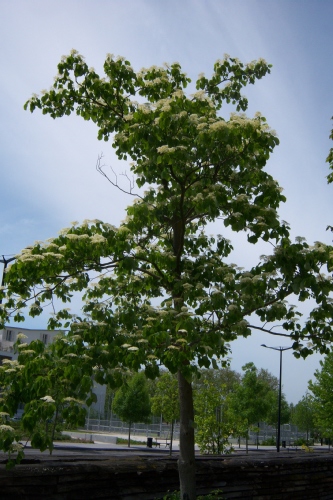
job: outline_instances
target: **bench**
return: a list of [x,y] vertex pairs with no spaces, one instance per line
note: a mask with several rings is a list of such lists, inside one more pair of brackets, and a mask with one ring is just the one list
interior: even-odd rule
[[290,449],[294,449],[296,452],[298,448],[297,449],[297,444],[296,444],[293,442],[291,440],[287,446],[288,450],[289,453]]
[[161,444],[165,444],[165,447],[170,447],[170,440],[167,436],[167,438],[163,438],[157,437],[156,436],[154,444],[156,448],[158,445],[159,449]]

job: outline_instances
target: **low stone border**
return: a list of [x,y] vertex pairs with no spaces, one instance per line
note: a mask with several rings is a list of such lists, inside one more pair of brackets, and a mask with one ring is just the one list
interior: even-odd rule
[[[98,499],[123,500],[154,500],[162,497],[166,492],[178,489],[177,457],[170,458],[165,455],[133,454],[119,454],[108,458],[102,453],[95,451],[81,454],[74,452],[53,457],[32,452],[22,464],[9,471],[5,470],[5,464],[0,464],[0,500],[27,499],[67,500]],[[305,453],[306,452],[289,453],[259,452],[248,455],[241,453],[223,457],[201,457],[196,460],[198,493],[204,494],[219,488],[223,490],[223,495],[226,499],[263,500],[291,499],[295,500],[314,499],[333,500],[333,454],[321,452]]]

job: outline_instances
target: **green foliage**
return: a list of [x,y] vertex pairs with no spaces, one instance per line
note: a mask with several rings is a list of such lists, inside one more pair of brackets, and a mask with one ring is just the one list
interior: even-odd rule
[[7,454],[8,457],[6,465],[6,469],[10,469],[17,464],[19,464],[24,456],[23,445],[19,442],[21,437],[21,433],[10,424],[12,423],[8,421],[9,414],[2,411],[0,414],[0,449]]
[[[314,376],[315,380],[309,380],[309,390],[313,393],[313,398],[309,397],[303,404],[303,412],[307,417],[307,421],[310,420],[310,425],[312,422],[312,418],[314,424],[320,432],[323,437],[333,437],[333,371],[333,350],[324,358],[324,361],[320,360],[321,370],[316,370]],[[310,409],[310,417],[308,414]]]
[[128,423],[141,422],[150,422],[151,409],[149,396],[145,377],[143,373],[137,373],[116,392],[112,407],[113,411],[124,421]]
[[112,409],[117,415],[121,419],[129,424],[129,433],[128,446],[130,446],[130,432],[131,424],[135,422],[150,422],[151,408],[150,401],[146,379],[144,373],[141,372],[136,374],[116,392],[112,405]]
[[[269,400],[268,411],[265,418],[266,423],[277,426],[278,420],[278,390],[270,390],[267,394],[267,399]],[[284,394],[282,392],[281,397],[281,410],[280,419],[281,425],[285,424],[290,422],[291,413],[290,411],[290,407],[288,403]]]
[[[300,439],[295,440],[294,445],[297,446],[305,447],[306,446],[311,445],[313,446],[314,444],[314,440],[312,439],[308,440],[310,439],[298,438]],[[310,450],[305,450],[308,451]]]
[[271,437],[267,439],[262,441],[261,444],[263,446],[276,446],[276,439],[275,437]]
[[164,420],[171,424],[174,420],[178,420],[180,415],[179,404],[178,385],[177,378],[173,375],[165,371],[159,378],[156,384],[154,395],[151,397],[152,411],[153,415],[162,415]]
[[[9,360],[5,359],[0,367],[0,384],[2,388],[2,399],[0,403],[1,410],[6,414],[13,416],[16,412],[20,403],[24,403],[24,410],[20,425],[23,433],[30,440],[33,447],[43,450],[48,449],[51,453],[59,422],[66,420],[67,424],[74,426],[83,425],[85,421],[85,411],[82,400],[96,399],[92,392],[92,380],[87,374],[87,367],[81,357],[75,353],[75,348],[69,353],[70,341],[61,335],[53,344],[46,346],[42,341],[33,341],[29,345],[21,341],[25,335],[19,334],[15,347],[18,352],[18,360]],[[6,440],[11,436],[13,444],[17,436],[8,432]],[[66,344],[66,351],[64,357],[62,356],[64,343]]]
[[236,383],[239,383],[241,379],[241,375],[237,372],[227,367],[222,368],[216,369],[211,368],[207,369],[201,369],[198,374],[197,378],[193,378],[193,385],[194,391],[199,391],[207,386],[207,383],[212,385],[218,388],[223,387],[224,392],[228,393],[232,392],[234,387]]
[[[185,93],[189,80],[178,63],[134,71],[127,59],[107,56],[102,77],[89,67],[77,50],[62,58],[52,88],[40,96],[33,96],[24,106],[31,111],[38,109],[54,118],[73,113],[96,124],[99,139],[110,140],[120,161],[131,159],[130,168],[139,189],[136,200],[127,208],[127,218],[118,228],[100,221],[86,221],[81,225],[75,224],[44,244],[38,243],[24,250],[7,270],[0,317],[2,322],[23,320],[27,305],[31,316],[40,315],[43,306],[58,298],[67,306],[76,292],[83,292],[82,315],[73,314],[65,307],[56,312],[49,321],[50,328],[68,329],[69,348],[64,345],[63,354],[79,351],[80,362],[84,360],[83,379],[90,376],[94,366],[94,380],[114,388],[121,384],[128,370],[137,371],[143,367],[148,377],[154,378],[162,365],[184,382],[189,397],[181,399],[184,437],[192,451],[192,458],[185,458],[188,464],[193,463],[191,387],[188,382],[200,367],[217,367],[229,352],[229,342],[256,329],[270,333],[277,320],[281,326],[280,334],[289,335],[296,355],[305,357],[315,350],[327,352],[327,343],[332,339],[333,305],[329,299],[333,283],[323,272],[332,268],[333,249],[319,242],[311,247],[301,239],[291,243],[287,225],[279,220],[277,209],[285,199],[278,184],[263,168],[279,140],[261,115],[246,117],[247,101],[241,90],[270,72],[270,65],[261,59],[245,65],[229,55],[215,63],[212,77],[199,76],[194,95]],[[208,236],[205,232],[206,225],[218,219],[234,231],[245,231],[249,242],[270,241],[275,249],[273,255],[264,257],[252,268],[244,270],[230,263],[231,244],[224,235]],[[286,301],[292,295],[302,301],[311,298],[318,304],[306,321],[300,321],[300,313]],[[235,105],[236,113],[223,114],[225,102]],[[28,356],[24,362],[34,378],[35,367]],[[74,365],[74,374],[68,373],[67,378],[75,377],[78,365]],[[119,188],[116,175],[110,182]],[[99,163],[98,170],[107,177]]]
[[195,412],[196,441],[199,447],[201,453],[218,454],[229,453],[232,449],[228,441],[229,436],[234,433],[235,422],[229,410],[226,387],[222,386],[219,387],[212,383],[206,380],[201,388],[195,392],[194,404]]
[[[146,445],[146,442],[142,441],[135,440],[131,439],[130,442],[131,445],[142,445],[140,446]],[[116,444],[120,444],[118,445],[124,444],[128,444],[128,440],[126,439],[121,438],[117,438]]]
[[112,406],[112,402],[114,397],[114,389],[113,389],[108,385],[107,384],[105,393],[104,410],[104,419],[108,419],[109,418]]
[[[146,190],[127,210],[127,219],[119,228],[97,221],[66,229],[61,235],[44,245],[39,243],[23,252],[7,273],[6,307],[1,311],[4,322],[12,315],[20,321],[25,305],[31,304],[30,315],[40,314],[44,302],[55,296],[68,303],[74,292],[86,290],[82,319],[63,308],[49,322],[51,328],[65,326],[73,337],[84,326],[84,340],[91,349],[91,353],[109,373],[99,373],[99,379],[116,388],[122,376],[114,369],[120,365],[136,370],[143,364],[149,376],[157,376],[159,359],[171,372],[195,370],[196,365],[206,367],[224,357],[228,350],[226,343],[240,335],[248,336],[256,326],[246,318],[255,312],[264,323],[283,319],[283,328],[294,339],[295,354],[305,356],[314,349],[327,350],[326,341],[330,339],[332,306],[326,299],[333,285],[323,277],[321,267],[330,260],[330,248],[318,243],[312,249],[304,242],[291,243],[288,239],[288,228],[279,221],[276,211],[280,202],[285,200],[277,183],[263,168],[278,140],[260,114],[252,118],[233,113],[228,119],[218,114],[223,102],[233,103],[237,110],[246,111],[248,100],[240,93],[243,87],[270,72],[270,66],[261,60],[245,65],[229,56],[215,64],[212,79],[200,76],[196,84],[198,92],[189,96],[184,92],[189,81],[178,64],[135,72],[128,61],[107,56],[104,67],[104,78],[88,67],[81,55],[73,51],[58,64],[58,75],[50,91],[30,99],[24,106],[32,111],[38,108],[55,118],[74,112],[97,125],[99,138],[112,139],[118,158],[132,158],[131,169],[139,186],[146,184]],[[225,225],[236,231],[246,230],[251,244],[260,238],[277,240],[276,253],[248,271],[242,271],[224,261],[233,248],[223,236],[209,237],[203,232],[204,225],[222,216]],[[302,301],[312,296],[321,306],[304,326],[298,322],[298,312],[284,300],[294,292]],[[302,345],[302,339],[312,337],[313,347]],[[160,298],[160,307],[150,304],[155,298]],[[93,279],[97,284],[92,288],[86,288]],[[41,286],[37,294],[31,292],[37,285]],[[320,321],[320,336],[317,326]]]
[[311,433],[312,435],[315,429],[315,425],[314,421],[315,417],[315,410],[314,399],[311,395],[307,393],[295,406],[293,409],[291,422],[297,426],[299,430],[307,433],[307,443]]
[[275,398],[277,394],[272,391],[268,382],[258,375],[258,371],[253,363],[248,363],[242,367],[244,373],[241,382],[235,386],[234,391],[230,396],[230,401],[231,407],[235,415],[237,415],[240,422],[241,423],[239,435],[242,435],[242,428],[246,436],[248,429],[256,424],[260,421],[264,421],[269,414],[272,403],[272,397]]
[[[273,425],[277,425],[278,421],[278,408],[279,386],[279,382],[278,378],[272,375],[268,370],[264,369],[260,369],[258,372],[258,379],[262,381],[267,384],[267,397],[270,401],[268,411],[265,418],[266,423]],[[281,413],[280,418],[281,424],[288,423],[290,420],[290,408],[288,403],[283,392],[281,394]]]

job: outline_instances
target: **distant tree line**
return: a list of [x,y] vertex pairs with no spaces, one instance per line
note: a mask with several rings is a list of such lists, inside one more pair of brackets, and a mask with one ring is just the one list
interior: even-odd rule
[[[219,370],[211,369],[202,369],[193,382],[195,413],[194,423],[196,432],[196,441],[201,451],[205,453],[219,454],[228,452],[230,445],[228,440],[230,436],[247,438],[249,431],[257,428],[260,421],[276,426],[278,418],[278,379],[267,370],[263,369],[258,370],[253,363],[248,363],[243,368],[242,374],[228,368],[223,368]],[[171,451],[173,437],[174,423],[179,420],[179,409],[178,386],[176,376],[164,371],[160,377],[154,380],[147,380],[143,373],[135,374],[111,397],[109,389],[106,400],[112,407],[113,412],[129,425],[129,438],[128,442],[130,446],[130,430],[133,422],[146,422],[150,415],[162,415],[163,420],[170,425]],[[283,393],[281,423],[287,423],[290,419],[291,411]]]
[[[202,369],[193,382],[196,440],[201,452],[214,454],[227,453],[232,449],[229,440],[230,436],[248,438],[249,432],[258,429],[260,421],[276,427],[278,420],[278,379],[266,369],[258,369],[250,362],[243,366],[241,374],[229,368],[215,369]],[[170,425],[171,452],[174,426],[179,419],[179,408],[177,377],[165,371],[160,377],[154,380],[147,380],[143,373],[135,374],[114,394],[109,388],[107,401],[119,418],[129,424],[129,446],[131,425],[135,422],[149,422],[151,415],[162,415],[163,420]],[[309,381],[308,391],[297,404],[288,403],[283,392],[281,402],[281,424],[291,423],[297,426],[299,431],[306,433],[306,442],[313,440],[321,441],[330,439],[333,434],[333,353],[329,353],[321,363],[321,370],[316,370],[313,381]]]

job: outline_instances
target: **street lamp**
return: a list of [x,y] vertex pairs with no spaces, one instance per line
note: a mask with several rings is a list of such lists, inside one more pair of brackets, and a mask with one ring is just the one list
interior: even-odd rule
[[282,383],[282,352],[293,348],[291,347],[274,347],[266,346],[264,343],[260,346],[270,349],[276,350],[280,352],[280,365],[279,386],[278,407],[278,426],[277,447],[277,452],[281,451],[280,450],[281,425],[281,405]]
[[[0,259],[0,263],[3,263],[4,265],[1,284],[2,288],[4,286],[5,274],[5,270],[7,267],[8,263],[13,262],[11,261],[15,260],[15,257],[12,257],[8,259],[6,259],[4,255],[1,256],[4,258]],[[0,298],[0,305],[2,302],[2,298]]]

